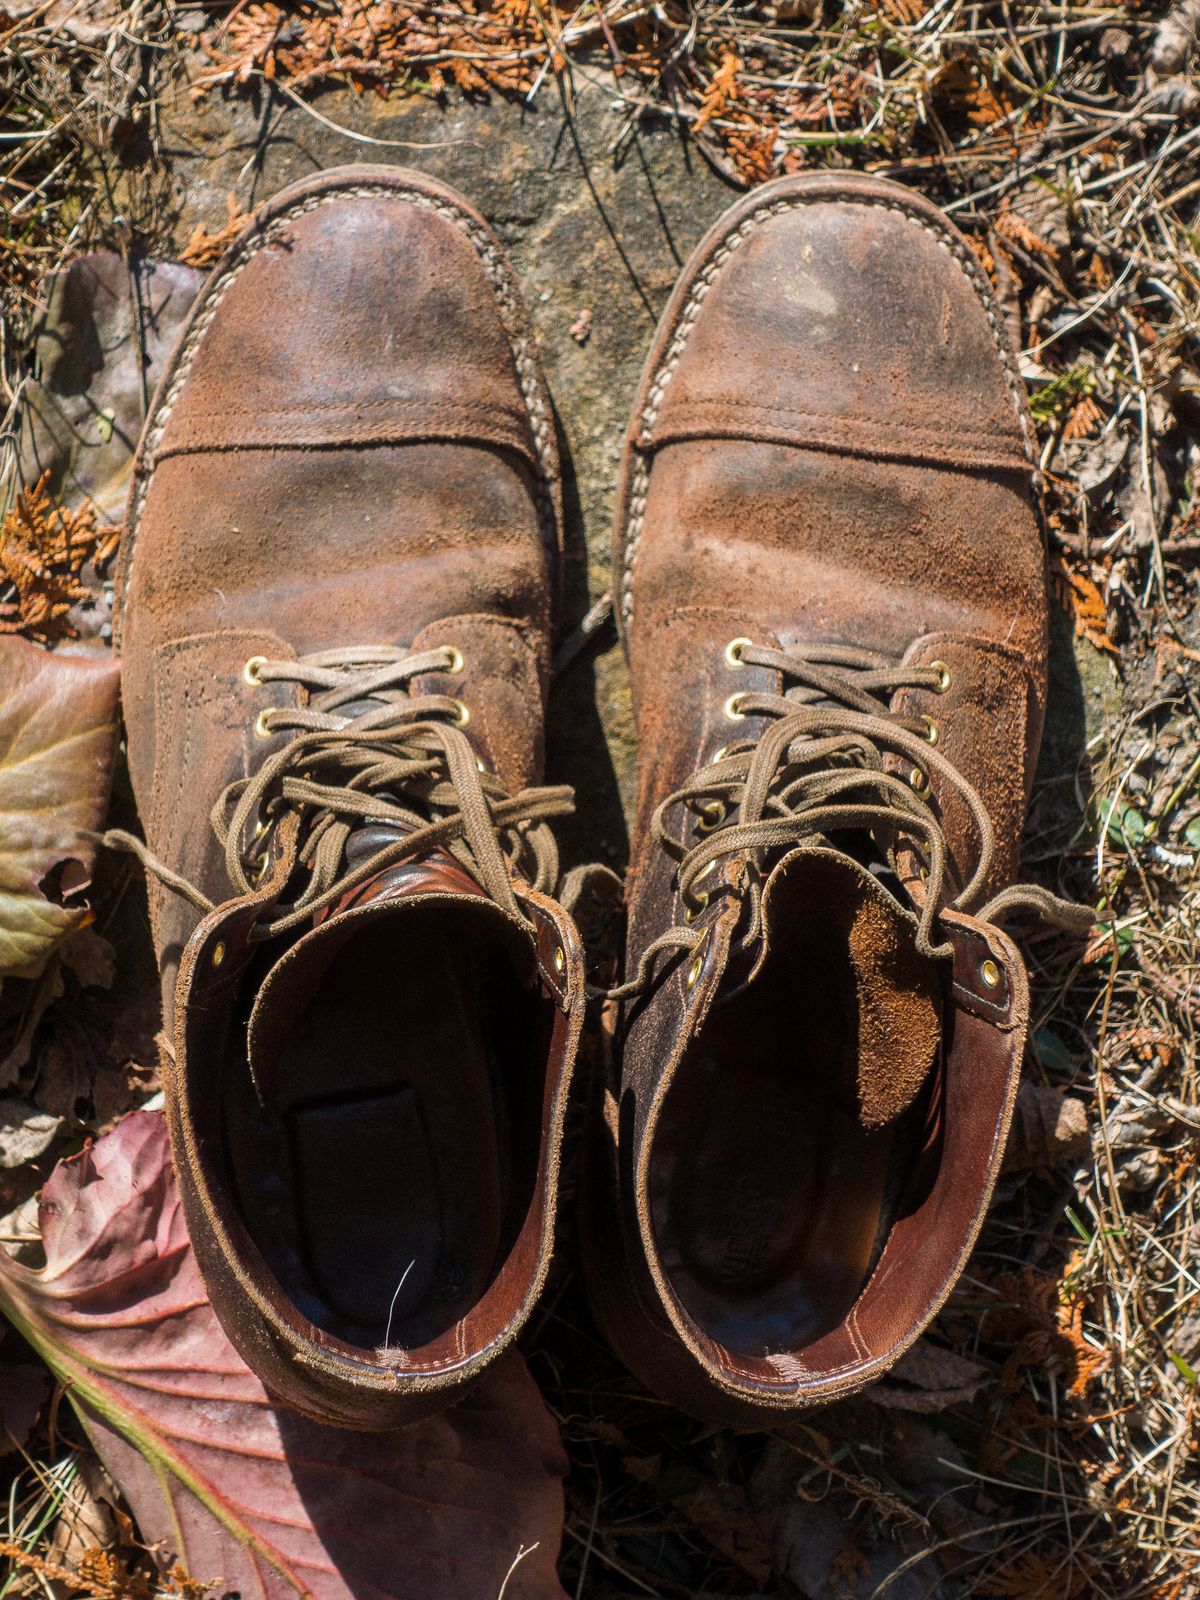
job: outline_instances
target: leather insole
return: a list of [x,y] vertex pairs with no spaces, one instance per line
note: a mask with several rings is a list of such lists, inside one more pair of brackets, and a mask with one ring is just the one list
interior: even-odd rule
[[337,951],[283,1039],[271,1068],[265,1106],[256,1104],[255,1135],[240,1140],[234,1154],[246,1222],[285,1291],[314,1323],[360,1347],[420,1346],[458,1321],[483,1294],[526,1205],[539,1134],[538,1112],[544,1052],[541,996],[519,969],[509,934],[472,915],[472,906],[441,903],[363,929]]
[[[909,921],[865,874],[815,858],[798,867],[787,900],[775,897],[769,955],[749,985],[714,1006],[692,1051],[682,1060],[661,1111],[648,1173],[652,1228],[666,1275],[690,1316],[708,1335],[735,1353],[756,1355],[802,1348],[839,1324],[855,1303],[884,1241],[925,1131],[930,1085],[920,1085],[938,1050],[938,977],[933,964],[913,953]],[[821,888],[816,904],[799,889]]]

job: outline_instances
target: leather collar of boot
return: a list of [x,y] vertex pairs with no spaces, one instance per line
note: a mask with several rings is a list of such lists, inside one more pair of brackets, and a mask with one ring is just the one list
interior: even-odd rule
[[[284,855],[259,893],[216,908],[199,923],[182,954],[177,990],[174,1056],[165,1059],[166,1102],[189,1228],[202,1245],[205,1274],[216,1303],[245,1330],[247,1310],[254,1325],[248,1340],[275,1349],[278,1370],[305,1369],[344,1391],[347,1406],[320,1419],[353,1426],[393,1426],[414,1414],[403,1410],[405,1399],[459,1388],[515,1338],[542,1290],[551,1259],[569,1087],[586,1003],[584,952],[572,919],[556,901],[525,884],[513,883],[519,903],[535,927],[537,969],[542,985],[555,1004],[555,1018],[547,1053],[538,1161],[528,1212],[501,1268],[469,1315],[421,1348],[366,1351],[330,1335],[305,1318],[283,1293],[243,1224],[219,1169],[219,1158],[198,1133],[196,1096],[203,1097],[207,1086],[195,1083],[190,1062],[209,1058],[226,1025],[250,954],[254,925],[280,893],[290,870]],[[402,1411],[388,1420],[369,1410],[357,1424],[349,1416],[371,1396],[394,1398]],[[377,914],[383,907],[372,901],[347,916]],[[300,1393],[282,1395],[293,1407],[308,1410]]]
[[644,1253],[662,1311],[703,1375],[746,1420],[825,1403],[862,1390],[888,1369],[917,1339],[942,1306],[964,1268],[985,1217],[1007,1141],[1028,1025],[1028,989],[1020,954],[1004,932],[960,913],[944,912],[942,926],[955,947],[937,1123],[932,1132],[939,1144],[938,1171],[929,1191],[909,1213],[899,1217],[856,1302],[842,1323],[803,1350],[743,1356],[716,1342],[695,1323],[668,1281],[656,1242],[649,1206],[649,1166],[657,1124],[667,1093],[713,1006],[728,942],[716,943],[706,964],[703,987],[683,1017],[671,1059],[657,1086],[635,1150],[633,1182],[634,1233]]

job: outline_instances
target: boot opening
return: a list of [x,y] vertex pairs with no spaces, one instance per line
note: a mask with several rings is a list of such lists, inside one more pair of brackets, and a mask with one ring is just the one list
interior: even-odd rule
[[759,1355],[803,1349],[839,1324],[854,1307],[898,1211],[912,1200],[906,1189],[934,1114],[942,984],[938,963],[916,954],[915,921],[866,871],[844,857],[812,850],[770,888],[767,903],[768,953],[750,984],[714,1006],[667,1092],[655,1131],[649,1169],[650,1218],[663,1273],[685,1310],[703,1333],[736,1354]]
[[309,1321],[360,1349],[416,1348],[438,1337],[472,1310],[500,1268],[525,1218],[533,1193],[539,1150],[544,1076],[554,1012],[537,983],[532,941],[484,901],[464,897],[406,905],[396,914],[361,921],[314,945],[313,954],[271,994],[269,979],[250,1027],[250,1073],[242,1062],[225,1121],[235,1185],[248,1231],[287,1297]]

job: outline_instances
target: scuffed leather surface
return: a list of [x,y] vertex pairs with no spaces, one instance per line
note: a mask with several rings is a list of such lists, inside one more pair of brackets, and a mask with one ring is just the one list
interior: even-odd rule
[[[245,1053],[242,989],[258,919],[269,914],[289,865],[285,838],[261,890],[234,901],[208,815],[223,787],[252,773],[284,740],[254,734],[256,713],[299,694],[294,685],[250,686],[241,675],[249,655],[286,658],[356,645],[453,646],[463,654],[462,676],[433,675],[413,688],[459,695],[472,709],[468,738],[512,790],[541,780],[543,713],[560,542],[560,485],[549,403],[510,272],[487,225],[447,188],[391,168],[350,168],[309,178],[264,206],[207,281],[163,375],[138,451],[118,588],[130,769],[150,848],[214,900],[207,917],[167,891],[153,890],[154,930],[174,1043],[163,1070],[181,1194],[214,1305],[228,1333],[275,1393],[299,1410],[348,1427],[394,1426],[445,1403],[512,1338],[540,1292],[552,1246],[562,1128],[584,998],[582,955],[569,917],[550,900],[515,885],[537,937],[524,930],[551,1009],[534,1198],[483,1302],[430,1348],[379,1356],[344,1344],[303,1318],[268,1272],[232,1200],[222,1163],[221,1072]],[[407,917],[417,929],[421,892],[465,892],[412,866],[328,917]]]
[[[208,833],[207,812],[225,784],[253,769],[278,742],[254,739],[253,716],[273,698],[241,682],[248,654],[299,655],[355,643],[454,644],[463,651],[472,694],[480,692],[485,749],[503,775],[525,783],[541,775],[541,725],[557,552],[557,457],[543,419],[529,415],[516,353],[527,339],[518,306],[502,308],[479,249],[499,250],[479,218],[438,188],[397,182],[379,169],[347,169],[309,182],[265,208],[207,283],[163,377],[140,446],[118,587],[130,769],[151,849],[169,855],[174,836]],[[361,400],[362,415],[408,400],[464,418],[480,407],[522,420],[520,449],[398,426],[387,443],[361,441],[350,415]],[[217,900],[226,890],[220,858],[207,842],[185,844],[198,887]],[[270,430],[283,407],[307,419],[304,448],[280,449]],[[172,946],[198,918],[175,910]],[[180,683],[179,654],[200,650],[193,673]],[[209,431],[203,449],[190,429],[200,415]],[[163,996],[169,1006],[174,978],[168,961]]]
[[691,437],[760,438],[846,450],[856,454],[1022,469],[1026,460],[1022,424],[1008,384],[979,385],[980,370],[998,367],[997,325],[962,268],[962,245],[884,193],[860,201],[779,190],[754,209],[755,222],[727,231],[704,267],[703,335],[684,344],[656,417],[642,432],[657,444]]
[[[629,970],[655,936],[683,920],[670,862],[649,837],[656,806],[723,744],[758,731],[722,715],[728,695],[751,688],[778,690],[762,670],[728,665],[724,646],[738,635],[802,652],[806,642],[839,642],[952,667],[947,693],[904,692],[895,709],[936,718],[941,749],[988,804],[998,845],[988,889],[1011,882],[1044,709],[1046,678],[1045,570],[1024,399],[990,291],[964,243],[930,205],[881,180],[827,176],[780,180],[733,206],[692,257],[660,325],[631,420],[618,508],[615,596],[631,667],[640,750],[637,822],[630,879]],[[592,1153],[591,1183],[618,1206],[618,1216],[589,1229],[589,1281],[608,1331],[648,1382],[700,1416],[758,1420],[863,1387],[913,1340],[953,1282],[987,1205],[1019,1065],[1028,1005],[1019,958],[1004,936],[952,929],[967,974],[977,973],[980,937],[1000,966],[1002,1005],[951,986],[945,1025],[942,1158],[921,1208],[895,1229],[851,1318],[808,1350],[751,1360],[719,1347],[689,1320],[660,1267],[646,1203],[646,1175],[657,1110],[719,996],[737,903],[725,890],[709,897],[699,980],[688,990],[682,961],[664,959],[662,980],[629,1010],[614,1098],[618,1135]],[[955,871],[965,876],[979,849],[964,806],[936,790]]]

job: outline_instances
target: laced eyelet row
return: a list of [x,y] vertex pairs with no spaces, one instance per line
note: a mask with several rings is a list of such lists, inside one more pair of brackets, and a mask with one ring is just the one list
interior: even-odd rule
[[[714,797],[692,802],[697,818],[695,826],[698,834],[707,835],[724,826],[729,818],[729,805],[724,799]],[[723,652],[724,663],[730,670],[741,671],[747,668],[746,652],[756,648],[754,639],[746,636],[736,636],[728,641]],[[936,659],[923,668],[934,678],[925,691],[942,695],[950,690],[953,680],[951,668],[944,660]],[[708,893],[699,891],[694,880],[683,903],[683,921],[690,925],[699,919],[710,902]],[[923,764],[914,763],[909,769],[907,781],[914,792],[924,801],[930,798],[932,790],[930,774]],[[932,748],[940,743],[942,730],[934,716],[922,712],[915,720],[918,735]],[[734,691],[723,701],[722,714],[727,722],[744,722],[751,714],[742,709],[746,691]],[[706,766],[717,766],[729,753],[731,746],[723,745],[707,758]],[[693,962],[686,975],[687,988],[693,986],[699,974],[699,962]],[[981,980],[990,987],[995,986],[986,972]],[[922,882],[928,879],[928,868],[921,868]],[[705,870],[704,876],[715,864],[715,860]]]
[[[743,653],[746,648],[753,647],[754,640],[744,636],[739,636],[729,641],[725,648],[724,658],[728,666],[737,669],[745,668]],[[950,689],[952,682],[952,675],[950,667],[944,660],[936,659],[929,663],[929,668],[938,675],[933,691],[943,695]]]
[[[268,658],[261,655],[254,655],[247,659],[243,665],[241,676],[243,681],[251,687],[261,687],[265,684],[260,674]],[[275,736],[271,721],[272,707],[260,710],[253,725],[253,733],[256,738],[265,741]],[[451,675],[461,675],[465,669],[465,661],[461,652],[456,646],[443,646],[446,662],[444,670]],[[460,728],[466,728],[471,720],[470,710],[464,702],[452,697],[453,723]],[[477,762],[480,772],[486,770],[482,764]]]
[[[763,934],[761,874],[753,868],[770,864],[771,854],[847,830],[880,834],[903,844],[897,872],[928,887],[915,898],[917,951],[930,958],[954,954],[954,940],[939,935],[940,910],[966,911],[984,923],[993,923],[1015,906],[1034,910],[1058,926],[1082,932],[1095,923],[1092,908],[1072,905],[1037,885],[1017,884],[983,900],[995,857],[995,831],[978,793],[940,750],[920,750],[940,744],[943,730],[932,716],[897,713],[891,707],[898,692],[948,693],[954,678],[944,660],[915,664],[855,645],[816,642],[790,650],[736,637],[725,646],[724,663],[736,671],[753,664],[776,676],[776,683],[729,695],[722,708],[727,721],[763,720],[767,731],[714,751],[679,789],[663,798],[652,817],[652,837],[674,860],[679,919],[641,950],[636,974],[609,994],[622,1000],[645,994],[655,982],[659,959],[669,952],[684,954],[683,984],[690,991],[701,981],[709,925],[691,932],[713,897],[698,885],[721,862],[745,861],[751,868],[722,874],[736,901],[747,901],[748,911],[732,934],[741,950],[750,951]],[[969,813],[975,839],[964,883],[947,884],[950,853],[939,810],[929,799],[935,777],[939,793],[956,793]],[[976,983],[999,1001],[1005,992],[1003,967],[989,957],[975,965]],[[676,837],[666,821],[681,806],[693,836]],[[899,790],[894,762],[904,760],[917,805]],[[916,848],[920,853],[910,872],[902,857]],[[720,828],[716,839],[697,839]]]
[[[558,852],[548,822],[573,812],[573,793],[566,785],[523,787],[513,792],[472,750],[459,730],[471,719],[465,703],[428,689],[431,674],[464,672],[462,652],[445,645],[419,650],[387,644],[362,644],[286,659],[252,656],[242,663],[241,678],[250,687],[277,685],[291,694],[290,704],[262,708],[252,722],[256,735],[279,743],[251,774],[225,785],[209,817],[234,897],[251,895],[275,869],[281,878],[269,900],[263,896],[253,936],[269,940],[312,925],[312,918],[391,863],[435,848],[449,852],[489,898],[533,935],[539,931],[517,897],[522,880],[539,895],[561,893]],[[158,881],[206,915],[222,903],[156,858],[141,839],[120,829],[109,829],[103,843],[134,855]],[[352,847],[366,820],[386,827],[385,839],[369,839],[366,851]],[[220,940],[208,949],[208,965],[216,970],[231,954]],[[553,951],[555,973],[567,980],[570,971],[565,946]]]

